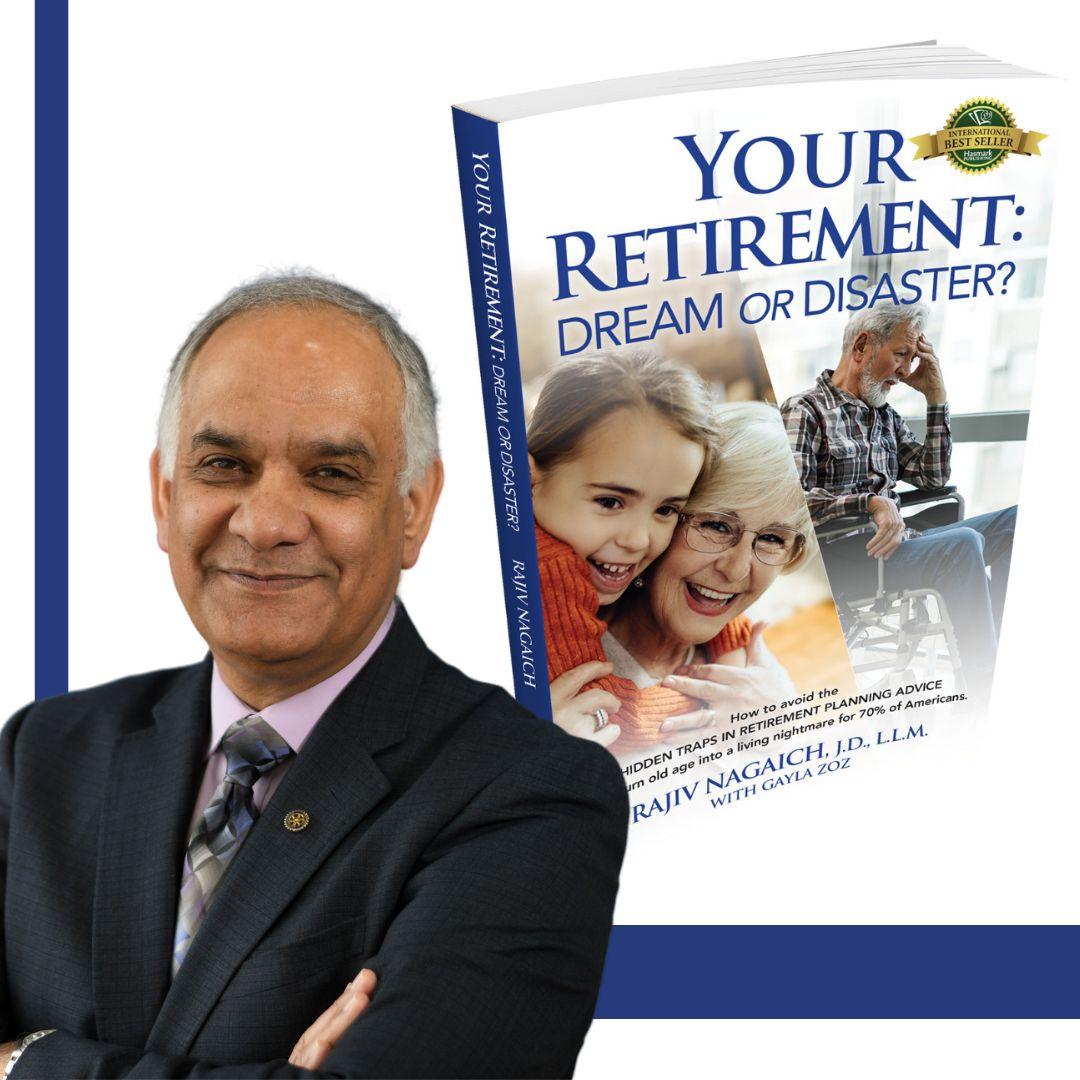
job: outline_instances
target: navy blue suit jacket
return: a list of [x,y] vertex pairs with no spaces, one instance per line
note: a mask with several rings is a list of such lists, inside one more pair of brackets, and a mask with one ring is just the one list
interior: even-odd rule
[[[619,768],[607,752],[533,717],[502,691],[470,680],[432,655],[401,610],[382,646],[319,722],[232,862],[175,982],[170,980],[171,949],[186,835],[208,745],[210,664],[148,674],[32,704],[9,721],[0,740],[0,863],[5,871],[0,1016],[3,1037],[51,1026],[59,1030],[29,1047],[14,1076],[309,1076],[286,1061],[295,1041],[364,965],[380,979],[373,1002],[329,1056],[318,1076],[562,1076],[571,1072],[595,1005],[626,835],[627,799]],[[285,813],[306,809],[311,824],[299,833],[283,828]]]

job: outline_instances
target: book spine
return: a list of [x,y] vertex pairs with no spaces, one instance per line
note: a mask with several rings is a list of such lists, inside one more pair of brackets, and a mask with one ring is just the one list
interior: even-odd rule
[[551,720],[551,712],[525,430],[525,422],[497,124],[455,108],[453,112],[465,232],[503,579],[504,592],[516,698],[536,715]]

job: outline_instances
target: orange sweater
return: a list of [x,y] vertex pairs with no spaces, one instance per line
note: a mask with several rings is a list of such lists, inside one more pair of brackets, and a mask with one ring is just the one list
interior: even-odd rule
[[[541,600],[544,620],[549,682],[571,669],[587,662],[607,660],[600,640],[608,625],[598,617],[599,597],[592,583],[586,562],[569,546],[536,526]],[[609,675],[588,684],[590,688],[599,687],[618,697],[622,705],[615,719],[622,732],[610,749],[618,753],[653,745],[661,741],[660,724],[667,718],[696,710],[701,704],[678,691],[658,685],[642,689],[627,679]],[[720,633],[706,645],[709,660],[749,644],[751,621],[745,616],[739,616],[723,627]]]

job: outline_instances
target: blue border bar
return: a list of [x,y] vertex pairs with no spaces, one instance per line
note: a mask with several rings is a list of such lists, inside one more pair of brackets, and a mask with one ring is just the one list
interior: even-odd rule
[[744,926],[623,926],[614,926],[595,1016],[605,1019],[804,1018],[905,1019],[1080,1018],[1080,925],[992,925]]
[[35,0],[35,408],[35,696],[39,698],[64,693],[68,684],[68,131],[68,6],[66,0]]

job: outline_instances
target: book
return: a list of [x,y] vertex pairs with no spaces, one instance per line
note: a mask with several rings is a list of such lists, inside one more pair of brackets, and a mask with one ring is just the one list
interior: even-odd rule
[[460,183],[516,696],[536,713],[608,746],[623,764],[636,825],[723,808],[826,778],[978,725],[989,701],[1009,571],[1047,255],[1055,163],[1055,80],[967,49],[929,42],[622,79],[462,104],[453,109]]

